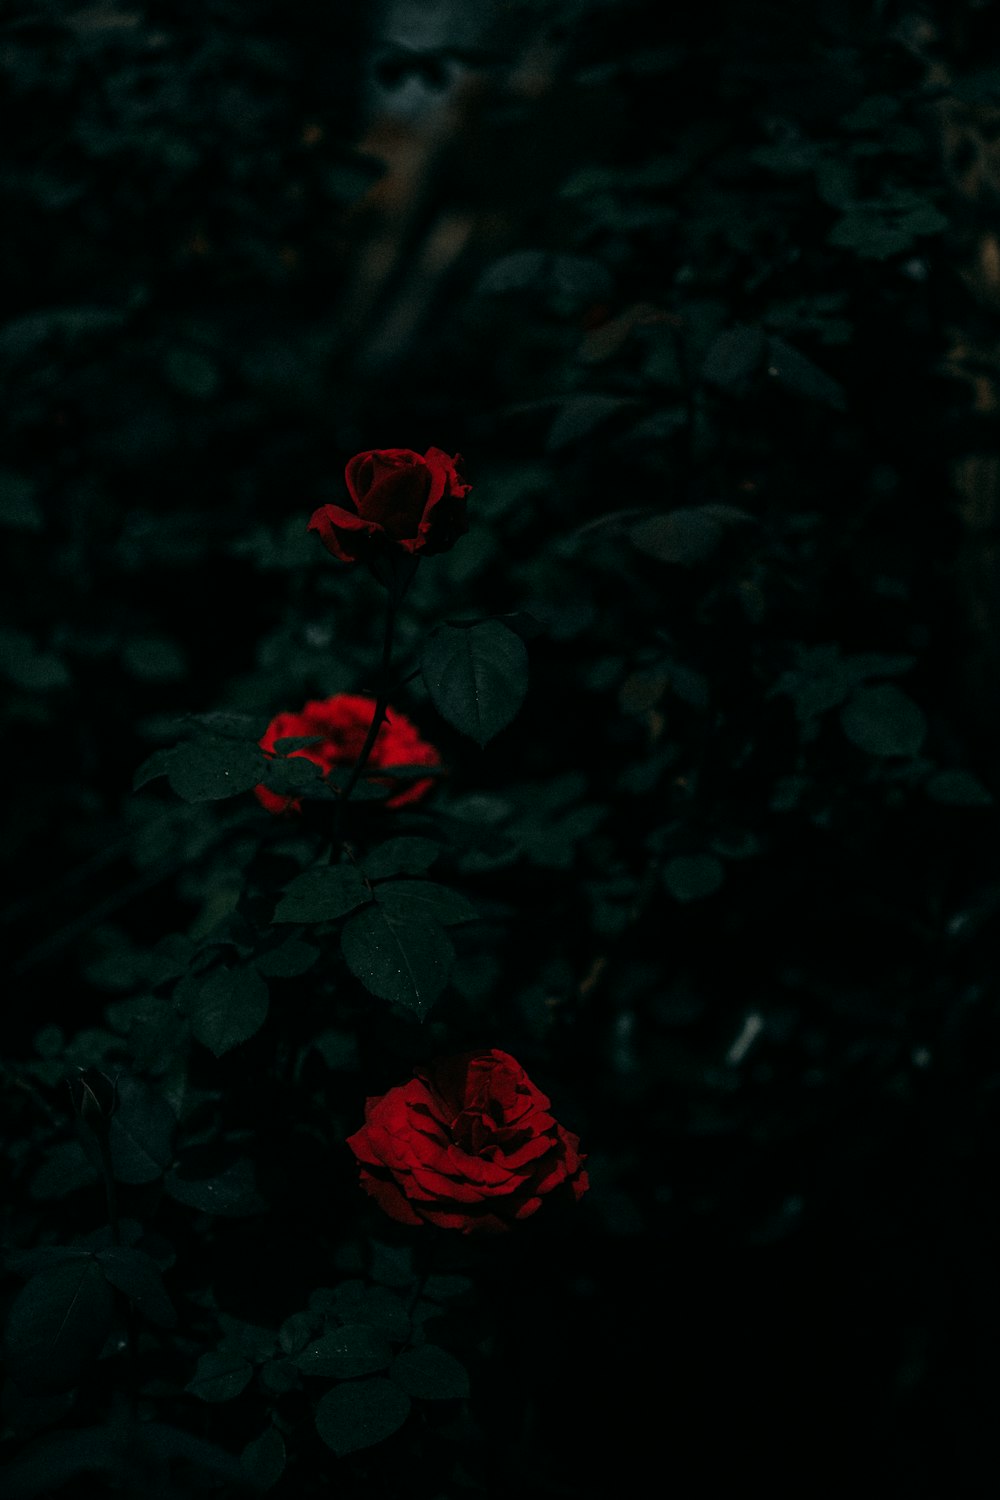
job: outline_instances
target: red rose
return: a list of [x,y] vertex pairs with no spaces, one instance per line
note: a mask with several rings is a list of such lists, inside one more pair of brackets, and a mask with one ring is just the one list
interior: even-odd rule
[[348,462],[345,473],[350,502],[344,505],[325,505],[314,512],[307,529],[317,531],[325,547],[336,557],[346,562],[369,561],[380,553],[400,551],[410,555],[445,552],[468,529],[464,502],[471,486],[462,479],[460,454],[453,458],[436,448],[429,448],[423,457],[407,449],[374,450],[358,454]]
[[[328,699],[307,702],[299,713],[281,713],[273,719],[259,743],[266,752],[273,755],[275,744],[282,739],[320,736],[318,743],[293,750],[289,754],[306,758],[328,773],[334,766],[352,766],[360,755],[375,709],[375,700],[361,695],[339,694]],[[440,765],[441,757],[437,749],[422,739],[416,727],[403,715],[390,709],[377,735],[366,770],[397,765]],[[275,793],[262,784],[254,788],[258,799],[270,812],[301,811],[301,801],[297,798]],[[386,807],[395,808],[417,801],[430,789],[433,780],[427,778],[401,784],[401,789],[387,800]],[[392,778],[383,778],[387,784],[394,784]]]
[[436,1061],[426,1069],[417,1069],[413,1080],[366,1101],[366,1124],[347,1141],[361,1164],[361,1185],[393,1219],[413,1226],[425,1222],[466,1232],[507,1230],[536,1212],[545,1196],[566,1185],[577,1200],[589,1188],[577,1137],[560,1126],[549,1112],[549,1099],[534,1086],[518,1062],[503,1051],[492,1049]]

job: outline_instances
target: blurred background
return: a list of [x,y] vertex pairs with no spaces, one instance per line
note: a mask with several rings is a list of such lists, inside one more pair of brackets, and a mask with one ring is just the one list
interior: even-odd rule
[[[341,499],[346,459],[369,447],[460,450],[472,483],[469,536],[418,574],[400,630],[403,657],[443,617],[522,612],[531,617],[531,688],[522,714],[483,752],[439,721],[416,682],[401,705],[442,748],[450,773],[423,825],[447,830],[456,878],[486,913],[425,1036],[347,1006],[303,1084],[348,1134],[364,1094],[398,1081],[421,1050],[487,1037],[520,1057],[591,1152],[593,1190],[583,1205],[482,1270],[506,1333],[489,1335],[468,1315],[481,1362],[460,1464],[413,1458],[411,1494],[588,1494],[597,1454],[687,1496],[729,1479],[922,1495],[980,1493],[995,1464],[998,1109],[996,770],[1000,649],[1000,71],[990,4],[841,0],[665,7],[651,0],[152,0],[23,4],[0,19],[5,128],[0,246],[5,814],[4,1241],[20,1245],[90,1225],[87,1181],[60,1174],[67,1068],[121,1062],[163,1078],[169,1061],[119,1007],[161,984],[149,957],[170,933],[203,942],[238,909],[264,816],[248,795],[219,809],[180,803],[160,782],[133,794],[132,773],[189,712],[269,716],[316,696],[371,688],[381,628],[379,587],[328,560],[304,526],[316,506]],[[282,1275],[298,1276],[289,1235],[318,1236],[312,1208],[260,1237]],[[225,1089],[269,1074],[258,1040],[218,1065]],[[336,1167],[342,1265],[361,1212],[349,1166]],[[247,1437],[234,1422],[205,1433],[233,1450]],[[310,1495],[307,1458],[282,1493]]]

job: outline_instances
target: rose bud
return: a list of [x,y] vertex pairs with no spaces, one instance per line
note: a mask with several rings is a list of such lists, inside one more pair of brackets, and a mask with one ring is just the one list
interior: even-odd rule
[[503,1051],[491,1049],[439,1060],[416,1072],[412,1080],[366,1102],[366,1123],[347,1142],[361,1164],[361,1185],[394,1220],[410,1225],[431,1224],[468,1233],[505,1231],[536,1212],[546,1197],[559,1190],[578,1200],[589,1186],[577,1137],[557,1123],[549,1111],[549,1099],[538,1090],[515,1059]]
[[68,1080],[73,1105],[80,1117],[96,1131],[105,1130],[117,1105],[117,1087],[115,1082],[96,1067],[79,1068],[77,1076]]
[[[321,768],[325,776],[336,766],[352,766],[360,755],[376,706],[374,699],[361,695],[339,694],[326,699],[307,702],[299,713],[280,713],[271,721],[259,744],[272,757],[277,743],[284,739],[313,737],[317,742],[291,750],[288,757],[303,757]],[[440,751],[422,739],[415,725],[401,713],[388,709],[369,758],[365,773],[394,766],[440,766]],[[408,781],[387,776],[373,779],[398,788],[384,804],[393,809],[422,800],[433,784],[431,777]],[[262,784],[254,789],[259,802],[271,813],[301,812],[301,799],[275,792]]]
[[324,505],[314,512],[307,529],[317,532],[328,551],[343,562],[376,562],[394,554],[412,558],[447,551],[467,530],[466,497],[471,487],[462,476],[462,456],[450,457],[438,448],[429,448],[423,456],[406,449],[373,450],[358,454],[347,463],[345,474],[349,500],[342,505]]

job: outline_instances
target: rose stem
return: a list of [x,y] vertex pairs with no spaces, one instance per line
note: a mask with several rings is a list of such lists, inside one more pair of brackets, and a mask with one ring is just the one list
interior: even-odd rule
[[336,805],[331,855],[334,860],[339,859],[341,851],[341,830],[344,807],[352,794],[370,757],[380,728],[386,716],[390,684],[390,672],[396,612],[401,596],[394,577],[389,587],[379,684],[373,717],[360,753],[347,779]]

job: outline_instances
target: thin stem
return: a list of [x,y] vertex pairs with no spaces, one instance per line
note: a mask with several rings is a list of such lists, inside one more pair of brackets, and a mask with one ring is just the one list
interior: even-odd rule
[[336,861],[340,856],[343,810],[359,781],[369,760],[382,724],[386,717],[390,687],[390,673],[396,614],[401,594],[394,588],[389,588],[379,683],[373,717],[360,753],[338,798],[334,817],[333,848],[330,856]]

